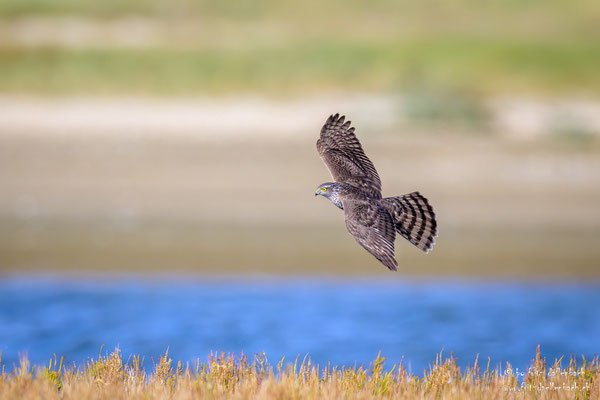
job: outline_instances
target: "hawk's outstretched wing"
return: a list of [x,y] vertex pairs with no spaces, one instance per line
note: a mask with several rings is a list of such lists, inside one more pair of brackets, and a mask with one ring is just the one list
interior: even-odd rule
[[353,200],[349,201],[344,201],[345,220],[348,231],[354,236],[358,243],[387,267],[391,270],[396,271],[398,264],[394,257],[395,226],[392,218],[388,211],[377,204],[368,200]]
[[360,143],[354,133],[355,128],[351,126],[350,120],[344,123],[345,117],[337,114],[330,116],[321,130],[320,137],[317,142],[317,148],[319,153],[335,181],[347,183],[353,186],[361,189],[370,196],[380,200],[381,196],[381,182],[377,172],[373,164],[365,154]]

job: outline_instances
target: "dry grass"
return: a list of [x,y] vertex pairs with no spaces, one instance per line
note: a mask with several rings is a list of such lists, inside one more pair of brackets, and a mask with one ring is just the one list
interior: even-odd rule
[[549,365],[542,357],[538,346],[536,357],[525,372],[514,370],[508,364],[504,370],[483,368],[475,361],[474,366],[461,369],[452,357],[446,359],[440,354],[432,367],[421,376],[415,376],[408,373],[402,364],[384,368],[385,358],[378,356],[369,367],[339,367],[314,365],[308,360],[287,363],[283,360],[272,366],[264,354],[257,354],[252,359],[222,354],[210,356],[207,362],[199,362],[193,367],[176,364],[165,353],[148,372],[138,355],[125,362],[118,348],[111,354],[89,361],[82,367],[64,365],[62,360],[52,359],[48,366],[31,366],[26,358],[8,374],[3,364],[0,370],[0,399],[88,399],[116,399],[127,398],[152,399],[225,398],[229,399],[274,398],[284,399],[301,398],[335,399],[344,398],[396,398],[447,399],[484,398],[597,399],[600,395],[600,367],[598,357],[591,361],[570,359],[567,367],[562,367],[562,358]]

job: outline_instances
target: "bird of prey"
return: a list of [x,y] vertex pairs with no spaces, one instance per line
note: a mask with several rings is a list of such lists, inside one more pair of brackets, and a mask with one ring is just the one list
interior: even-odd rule
[[329,117],[321,130],[320,137],[317,142],[317,150],[330,172],[335,182],[322,183],[316,190],[315,196],[320,195],[325,197],[338,207],[344,211],[346,227],[360,245],[391,270],[396,271],[398,266],[394,256],[394,245],[396,232],[427,254],[432,249],[438,232],[434,211],[427,199],[418,192],[415,192],[400,196],[383,198],[381,192],[381,181],[373,164],[365,154],[360,143],[354,133],[355,129],[345,117],[336,114]]

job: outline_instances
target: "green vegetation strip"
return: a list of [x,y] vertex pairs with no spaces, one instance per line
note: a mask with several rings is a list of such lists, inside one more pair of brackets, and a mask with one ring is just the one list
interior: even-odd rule
[[106,0],[102,1],[90,0],[3,0],[0,4],[0,15],[17,16],[36,14],[59,15],[72,14],[111,17],[131,14],[164,16],[175,15],[195,15],[205,17],[223,17],[244,19],[282,16],[288,18],[310,18],[334,19],[339,16],[347,18],[388,15],[392,13],[409,20],[439,18],[444,21],[462,16],[475,20],[495,20],[494,17],[508,16],[512,17],[525,16],[529,20],[540,21],[548,21],[554,18],[569,21],[594,23],[593,14],[599,10],[598,0],[576,0],[568,2],[561,0],[536,0],[520,1],[490,0],[483,2],[475,2],[468,0],[454,0],[450,2],[441,2],[434,0],[422,0],[417,2],[406,0],[373,0],[368,2],[337,0],[307,0],[300,2],[289,0],[264,0],[248,2],[229,2],[218,0]]
[[485,369],[476,360],[474,365],[463,370],[456,365],[455,359],[438,356],[433,366],[421,376],[411,375],[402,364],[384,368],[385,358],[378,356],[369,367],[338,367],[314,365],[310,360],[282,360],[275,365],[270,365],[265,354],[257,354],[251,359],[244,356],[217,354],[193,367],[176,364],[166,354],[158,360],[153,360],[153,370],[146,371],[143,360],[137,355],[124,362],[120,351],[88,361],[84,366],[65,365],[64,360],[55,358],[46,366],[30,366],[26,358],[11,372],[7,372],[2,364],[0,370],[0,398],[7,400],[16,399],[110,399],[121,398],[144,399],[183,399],[200,398],[223,399],[298,399],[302,398],[323,399],[363,398],[444,399],[518,398],[561,398],[594,399],[600,397],[600,366],[597,358],[591,361],[583,359],[579,364],[575,358],[563,363],[559,360],[549,365],[542,359],[538,348],[536,357],[527,371],[513,370],[509,364],[502,372],[498,368],[490,370],[489,360]]
[[0,90],[6,92],[65,93],[110,93],[129,92],[168,94],[221,93],[245,91],[286,94],[317,91],[325,89],[390,91],[431,85],[443,89],[480,91],[484,93],[555,92],[599,93],[600,82],[600,42],[592,40],[564,43],[509,42],[466,38],[449,38],[434,40],[395,41],[384,43],[329,42],[294,43],[284,46],[266,46],[253,49],[118,49],[6,48],[0,49]]

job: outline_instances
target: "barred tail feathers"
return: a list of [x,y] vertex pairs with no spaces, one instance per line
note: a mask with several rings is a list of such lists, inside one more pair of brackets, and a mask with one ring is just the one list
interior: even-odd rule
[[427,199],[418,192],[414,192],[401,196],[386,198],[381,200],[382,205],[389,211],[393,218],[397,232],[414,245],[421,250],[427,253],[432,249],[438,232],[437,225],[433,208],[429,203]]

